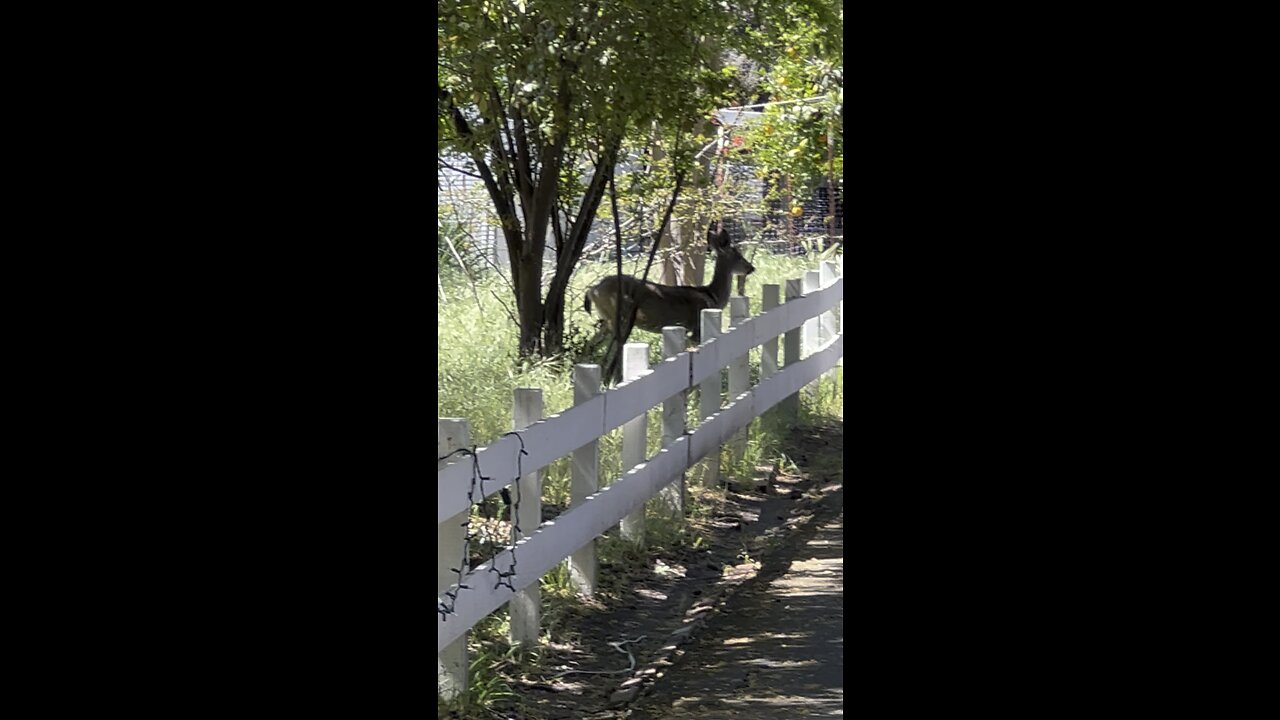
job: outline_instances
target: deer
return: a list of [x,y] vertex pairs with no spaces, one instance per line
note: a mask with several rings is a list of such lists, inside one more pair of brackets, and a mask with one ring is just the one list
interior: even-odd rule
[[[616,337],[615,324],[620,285],[635,304],[636,310],[634,326],[659,334],[664,326],[680,326],[692,333],[694,343],[700,343],[700,311],[704,309],[724,309],[730,295],[732,275],[750,275],[756,269],[732,243],[722,221],[716,221],[708,230],[708,243],[716,257],[714,272],[710,284],[701,286],[664,285],[628,276],[608,276],[587,291],[584,306],[587,312],[594,310]],[[630,309],[624,304],[623,312]]]

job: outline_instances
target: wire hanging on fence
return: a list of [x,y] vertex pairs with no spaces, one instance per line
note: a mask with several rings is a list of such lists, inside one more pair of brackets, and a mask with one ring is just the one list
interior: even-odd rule
[[[469,559],[471,543],[477,536],[472,530],[472,509],[477,503],[475,495],[478,487],[482,515],[489,519],[483,504],[488,495],[484,488],[484,482],[494,480],[482,472],[476,446],[468,448],[460,448],[438,458],[438,462],[457,456],[472,458],[472,479],[467,492],[468,506],[464,520],[460,525],[464,530],[462,553],[457,567],[449,568],[459,577],[455,585],[444,593],[445,601],[438,601],[438,611],[442,621],[447,621],[448,615],[454,614],[459,592],[472,587],[461,583]],[[515,544],[522,536],[519,518],[519,512],[522,496],[520,481],[522,474],[522,456],[528,455],[523,439],[519,432],[509,432],[500,437],[514,436],[521,443],[517,458],[517,473],[512,483],[516,488],[514,504],[506,486],[501,489],[501,497],[511,520],[513,535],[510,547],[510,560],[507,571],[497,569],[497,556],[502,550],[496,549],[490,559],[489,571],[497,575],[495,590],[504,585],[516,592],[511,580],[517,573],[517,562]]]
[[520,443],[520,449],[517,455],[517,470],[515,479],[512,484],[516,487],[516,496],[514,508],[510,500],[510,495],[505,487],[502,492],[505,504],[510,508],[510,514],[513,530],[512,543],[510,549],[511,560],[508,571],[504,572],[497,570],[496,563],[497,553],[495,553],[489,569],[498,575],[498,580],[495,585],[495,589],[505,585],[514,592],[516,590],[512,584],[510,578],[515,575],[517,562],[515,549],[515,545],[523,535],[519,522],[519,509],[522,497],[522,492],[520,480],[523,474],[522,469],[522,457],[529,454],[525,449],[523,439],[518,432],[509,432],[501,437],[515,436]]

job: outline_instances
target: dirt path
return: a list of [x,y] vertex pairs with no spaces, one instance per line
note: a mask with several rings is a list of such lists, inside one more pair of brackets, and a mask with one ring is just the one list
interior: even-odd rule
[[[816,428],[798,429],[787,444],[794,466],[786,466],[771,484],[730,491],[712,514],[689,521],[705,541],[697,547],[650,547],[645,561],[633,564],[630,570],[602,567],[603,592],[558,622],[550,635],[565,641],[548,645],[541,665],[549,671],[512,681],[514,705],[493,711],[492,717],[526,720],[656,720],[660,718],[823,718],[843,715],[843,423],[835,420]],[[642,637],[634,643],[610,645]]]
[[793,554],[779,553],[766,562],[757,581],[740,591],[664,682],[658,683],[650,696],[638,703],[628,718],[635,720],[698,718],[702,720],[755,719],[795,720],[843,716],[843,491],[838,491],[824,500],[824,511],[795,545]]

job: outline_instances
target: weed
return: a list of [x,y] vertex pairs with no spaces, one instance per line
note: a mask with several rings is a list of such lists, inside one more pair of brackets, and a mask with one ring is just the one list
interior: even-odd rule
[[492,644],[469,644],[469,652],[474,653],[470,662],[466,690],[448,702],[438,697],[438,717],[478,718],[487,716],[487,710],[499,702],[511,700],[516,697],[505,677],[513,663],[511,656],[505,651],[496,650]]

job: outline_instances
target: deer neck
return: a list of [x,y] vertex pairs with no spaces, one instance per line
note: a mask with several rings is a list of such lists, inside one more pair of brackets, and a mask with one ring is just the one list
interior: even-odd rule
[[711,283],[702,288],[711,296],[716,308],[722,308],[726,305],[730,292],[731,276],[730,263],[718,254]]

